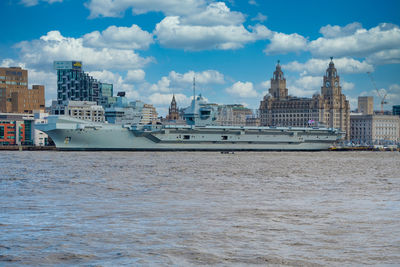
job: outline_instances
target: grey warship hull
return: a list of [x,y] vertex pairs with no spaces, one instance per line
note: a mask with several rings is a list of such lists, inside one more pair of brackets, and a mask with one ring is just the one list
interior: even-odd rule
[[127,125],[116,125],[104,123],[94,123],[65,116],[50,116],[47,124],[38,124],[37,128],[47,133],[52,138],[58,150],[114,150],[121,151],[125,150],[142,151],[268,151],[272,150],[281,151],[311,151],[326,150],[334,143],[343,137],[343,133],[335,129],[321,128],[262,127],[207,126],[202,127],[186,126],[157,126],[150,129],[145,127],[140,129]]

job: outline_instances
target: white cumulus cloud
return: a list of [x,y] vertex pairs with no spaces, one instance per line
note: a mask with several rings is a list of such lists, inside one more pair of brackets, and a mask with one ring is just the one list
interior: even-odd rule
[[146,49],[154,42],[152,34],[146,31],[144,31],[138,26],[134,24],[130,27],[121,27],[111,26],[102,32],[96,31],[83,35],[83,45],[90,47],[104,47],[122,49]]
[[244,15],[240,12],[232,11],[228,8],[224,2],[214,2],[216,3],[211,3],[206,7],[204,11],[186,16],[182,18],[182,24],[195,25],[211,26],[214,25],[237,25],[243,23],[245,19]]
[[20,42],[15,47],[19,49],[21,61],[25,62],[28,67],[39,68],[43,68],[43,66],[51,67],[54,60],[78,60],[83,61],[84,69],[88,70],[95,69],[134,69],[142,67],[152,61],[152,58],[143,58],[133,51],[125,49],[105,48],[94,48],[84,46],[82,38],[63,37],[59,31],[51,31],[37,40]]
[[125,80],[131,82],[137,83],[135,82],[140,82],[144,81],[145,77],[145,72],[141,69],[138,69],[134,70],[128,70]]
[[247,43],[253,42],[260,39],[266,39],[269,30],[265,26],[257,25],[253,27],[251,32],[246,29],[243,25],[224,25],[210,26],[186,25],[181,23],[181,19],[177,16],[170,16],[165,18],[159,23],[157,24],[154,32],[160,44],[167,47],[189,50],[208,50],[217,49],[224,50],[241,48]]
[[255,90],[252,82],[243,82],[239,81],[235,83],[230,87],[225,89],[227,93],[234,95],[244,98],[258,97],[258,93]]
[[291,52],[295,52],[302,51],[307,49],[307,39],[300,35],[296,33],[290,34],[279,33],[275,32],[270,39],[270,45],[269,43],[264,51],[267,54],[285,54]]
[[201,8],[205,8],[206,4],[204,0],[145,0],[147,1],[139,0],[89,0],[85,5],[90,11],[90,18],[101,17],[121,17],[127,9],[131,9],[133,14],[141,14],[154,11],[157,12],[161,12],[167,15],[172,15],[170,14],[178,15],[193,14],[201,11]]
[[[348,25],[343,29],[339,28],[336,32],[331,30],[335,27],[323,28],[322,31],[324,34],[328,34],[329,38],[322,37],[309,43],[309,51],[315,56],[324,57],[330,56],[341,57],[351,56],[354,57],[367,57],[375,53],[395,49],[399,49],[400,41],[400,28],[396,25],[387,23],[383,23],[375,27],[368,30],[366,29],[360,28],[358,24]],[[344,29],[347,27],[351,29]]]
[[[323,75],[328,67],[330,60],[326,60],[313,58],[304,63],[300,63],[296,61],[291,62],[287,64],[283,64],[282,67],[283,69],[287,69],[291,71],[303,72],[304,75],[310,75],[308,74],[317,75]],[[342,73],[361,73],[375,70],[374,69],[373,66],[365,61],[360,62],[360,61],[350,58],[345,57],[343,58],[334,59],[333,61],[337,70],[339,75]]]
[[341,86],[344,91],[348,91],[354,89],[355,85],[354,83],[343,81],[341,81]]
[[358,22],[354,22],[349,24],[344,27],[341,27],[337,25],[332,26],[329,24],[323,27],[321,27],[320,32],[326,38],[334,38],[347,36],[352,35],[358,31],[356,30],[360,30],[362,29],[362,25]]
[[195,81],[197,85],[223,84],[225,83],[224,75],[216,70],[206,70],[201,72],[189,71],[185,73],[179,73],[175,71],[171,71],[167,76],[163,76],[157,83],[150,85],[150,91],[161,92],[166,92],[188,90],[192,90],[193,79],[195,76]]

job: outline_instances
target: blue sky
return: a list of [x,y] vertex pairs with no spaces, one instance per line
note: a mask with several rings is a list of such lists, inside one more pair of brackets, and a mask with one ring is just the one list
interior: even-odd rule
[[174,93],[180,107],[188,106],[192,92],[192,78],[196,76],[196,90],[212,102],[224,104],[241,103],[253,109],[258,108],[260,100],[267,93],[276,62],[280,60],[287,82],[290,95],[308,97],[320,90],[323,76],[332,55],[341,79],[342,89],[354,110],[359,95],[371,95],[375,97],[375,107],[379,108],[376,92],[366,72],[371,72],[378,88],[389,95],[387,109],[391,109],[391,105],[400,103],[400,1],[283,1],[237,0],[221,1],[199,0],[25,0],[2,0],[0,4],[0,22],[3,26],[0,42],[0,66],[21,66],[29,70],[29,83],[46,85],[46,105],[56,98],[56,73],[52,68],[53,60],[82,60],[84,69],[100,81],[113,83],[115,92],[124,90],[131,100],[139,99],[155,105],[160,114],[164,115]]

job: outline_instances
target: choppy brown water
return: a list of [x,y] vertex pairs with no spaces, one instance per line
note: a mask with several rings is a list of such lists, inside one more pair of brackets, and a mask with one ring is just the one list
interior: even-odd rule
[[164,266],[168,265],[187,266],[207,265],[230,266],[255,265],[331,265],[400,264],[400,153],[390,152],[289,152],[219,154],[211,152],[184,153],[60,152],[0,152],[0,265],[76,265],[93,266],[138,265]]

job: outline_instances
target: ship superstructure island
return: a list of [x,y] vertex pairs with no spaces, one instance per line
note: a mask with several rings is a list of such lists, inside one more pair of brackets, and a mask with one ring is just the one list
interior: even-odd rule
[[48,116],[48,124],[37,124],[37,128],[47,133],[52,138],[58,150],[121,150],[164,151],[258,151],[279,150],[302,150],[307,151],[326,150],[337,141],[343,138],[345,133],[333,128],[305,127],[267,127],[221,126],[215,125],[216,117],[216,110],[206,102],[202,95],[195,96],[190,105],[185,111],[184,115],[187,125],[160,125],[154,124],[144,125],[127,123],[121,124],[101,123],[88,121],[62,115]]

